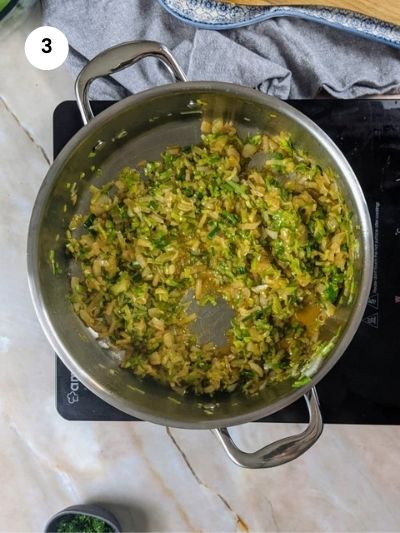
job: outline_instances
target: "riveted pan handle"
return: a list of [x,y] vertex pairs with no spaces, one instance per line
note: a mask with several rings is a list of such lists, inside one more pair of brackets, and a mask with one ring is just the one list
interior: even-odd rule
[[270,444],[255,452],[249,453],[240,450],[233,441],[227,428],[222,428],[213,430],[228,455],[233,462],[242,467],[254,469],[264,468],[268,468],[281,465],[297,458],[310,448],[317,441],[323,430],[323,422],[320,410],[316,389],[312,388],[304,397],[309,411],[309,424],[305,431],[297,435],[285,438]]
[[90,106],[88,91],[91,83],[97,78],[109,75],[126,68],[146,57],[154,57],[160,60],[166,67],[176,81],[187,81],[186,76],[181,68],[167,47],[155,41],[133,41],[120,44],[110,48],[102,52],[96,56],[82,69],[77,78],[75,85],[75,91],[78,107],[85,125],[93,118],[93,113]]

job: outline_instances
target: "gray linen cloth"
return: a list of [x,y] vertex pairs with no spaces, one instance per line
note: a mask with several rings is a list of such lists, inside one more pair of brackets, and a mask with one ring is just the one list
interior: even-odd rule
[[[95,55],[109,47],[125,41],[141,39],[160,41],[169,47],[190,80],[215,80],[232,82],[255,88],[281,98],[312,98],[323,90],[335,97],[349,98],[388,93],[400,93],[400,51],[382,44],[310,21],[287,17],[273,19],[240,29],[219,31],[197,29],[176,19],[164,10],[156,0],[42,0],[44,23],[58,28],[65,33],[70,44],[68,64],[74,75]],[[94,84],[90,95],[97,99],[114,99],[171,81],[165,69],[155,60],[148,59],[115,75],[113,80],[103,80]]]

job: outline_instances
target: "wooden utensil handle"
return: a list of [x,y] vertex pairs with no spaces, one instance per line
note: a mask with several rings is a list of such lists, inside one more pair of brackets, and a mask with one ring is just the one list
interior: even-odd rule
[[323,7],[331,7],[348,10],[389,22],[393,24],[400,25],[400,0],[313,0],[280,0],[228,0],[232,3],[237,4],[257,6],[293,6],[297,5]]

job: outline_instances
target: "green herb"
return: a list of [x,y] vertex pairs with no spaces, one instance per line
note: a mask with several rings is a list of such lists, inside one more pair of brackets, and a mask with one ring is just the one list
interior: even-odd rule
[[142,270],[142,269],[140,265],[137,261],[135,261],[131,263],[130,268],[131,275],[131,279],[136,282],[140,281],[142,278],[142,274],[141,276]]
[[107,533],[115,531],[114,528],[100,518],[84,515],[77,515],[64,516],[57,524],[56,527],[56,533]]
[[96,216],[92,213],[86,218],[84,224],[83,224],[85,228],[90,228],[93,224],[96,218]]
[[248,138],[248,143],[252,144],[253,145],[258,146],[261,144],[262,140],[262,136],[261,134],[257,134]]
[[239,217],[235,214],[224,210],[224,211],[221,212],[222,217],[228,221],[231,225],[237,225],[239,221]]
[[311,378],[307,376],[305,376],[293,383],[293,388],[299,388],[305,385],[311,381]]
[[236,194],[241,195],[244,193],[244,187],[235,182],[231,181],[227,181],[225,184],[225,186],[226,188],[231,190],[236,193]]
[[192,197],[194,194],[194,189],[192,187],[188,186],[187,187],[183,187],[183,193],[184,193],[186,197]]
[[58,263],[55,259],[55,253],[54,249],[51,249],[49,252],[48,257],[50,265],[53,275],[60,274],[63,272]]
[[210,239],[211,239],[218,234],[219,230],[219,226],[218,223],[215,223],[214,228],[208,233],[207,237]]
[[167,246],[168,242],[168,236],[166,235],[161,235],[161,236],[153,241],[155,247],[162,250],[163,249]]

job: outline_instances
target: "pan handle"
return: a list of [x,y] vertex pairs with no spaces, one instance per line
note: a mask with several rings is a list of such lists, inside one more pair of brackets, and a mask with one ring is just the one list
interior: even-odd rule
[[289,437],[284,438],[268,445],[255,452],[249,453],[240,450],[233,441],[229,433],[228,428],[221,428],[212,430],[221,443],[230,459],[239,466],[253,469],[268,468],[284,464],[297,458],[310,448],[317,441],[323,430],[323,422],[319,406],[318,396],[315,388],[313,388],[303,396],[307,404],[309,415],[309,424],[305,431],[299,434]]
[[88,95],[90,84],[97,78],[109,75],[126,68],[132,65],[146,57],[154,57],[160,60],[164,64],[175,80],[184,82],[188,79],[168,48],[163,44],[153,41],[133,41],[120,44],[110,48],[102,52],[96,56],[82,69],[77,78],[75,85],[75,91],[78,107],[85,126],[94,116],[90,104]]

